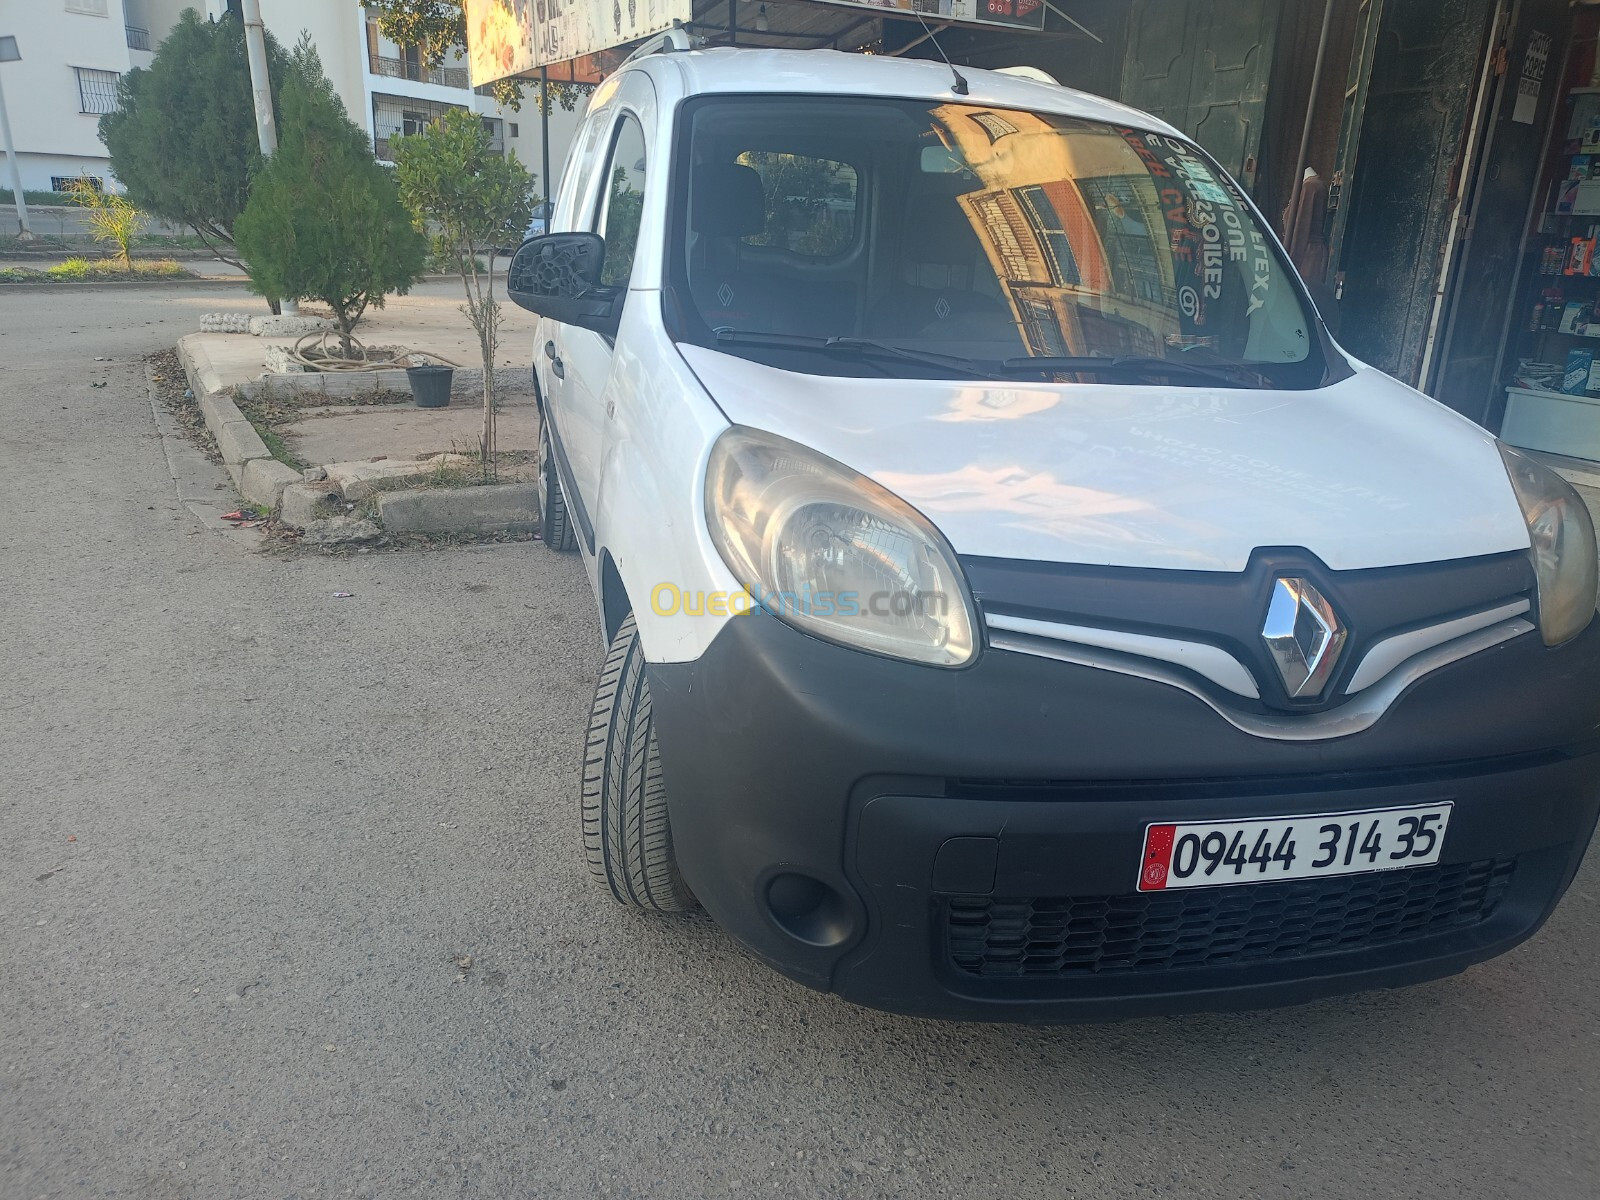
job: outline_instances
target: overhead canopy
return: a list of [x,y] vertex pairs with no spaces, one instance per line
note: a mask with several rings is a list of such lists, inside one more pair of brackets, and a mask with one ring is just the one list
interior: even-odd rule
[[1044,30],[1047,0],[465,0],[472,83],[476,86],[509,77],[537,75],[543,67],[553,81],[596,83],[618,67],[634,44],[679,25],[712,43],[784,48],[857,50],[880,42],[886,17],[925,22],[933,32],[952,25],[1026,33]]

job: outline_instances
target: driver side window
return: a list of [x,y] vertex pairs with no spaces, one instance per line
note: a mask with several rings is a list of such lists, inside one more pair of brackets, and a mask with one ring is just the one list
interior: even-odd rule
[[602,272],[602,283],[626,288],[631,276],[640,230],[647,172],[645,138],[638,122],[632,115],[624,114],[619,123],[609,160],[606,165],[597,228],[605,240],[605,256]]

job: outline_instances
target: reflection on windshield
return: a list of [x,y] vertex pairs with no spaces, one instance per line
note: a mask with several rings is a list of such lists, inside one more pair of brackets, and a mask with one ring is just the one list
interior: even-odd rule
[[[717,329],[818,338],[860,338],[991,362],[1017,358],[1136,358],[1256,368],[1277,386],[1313,386],[1323,377],[1321,353],[1299,290],[1236,187],[1182,140],[1065,116],[955,104],[820,97],[723,97],[697,102],[690,119],[692,168],[687,174],[686,225],[676,232],[673,271],[706,345]],[[802,356],[751,343],[736,352],[786,367]],[[862,367],[813,355],[795,369],[849,374]],[[904,363],[892,370],[918,378],[918,367]]]

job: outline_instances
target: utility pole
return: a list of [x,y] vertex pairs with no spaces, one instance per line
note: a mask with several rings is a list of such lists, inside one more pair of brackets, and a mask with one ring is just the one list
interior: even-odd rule
[[540,208],[544,219],[544,230],[546,234],[552,232],[550,225],[553,195],[550,174],[551,167],[550,148],[550,111],[551,99],[549,89],[548,68],[540,66],[540,89],[542,170],[541,189],[544,201]]
[[264,158],[269,158],[276,152],[278,141],[273,111],[265,43],[265,32],[259,0],[243,0],[242,7],[245,37],[257,124],[260,150]]
[[[259,0],[242,0],[241,7],[260,149],[263,159],[270,159],[277,151],[278,141],[273,108],[265,44],[265,31]],[[282,298],[279,303],[283,315],[298,315],[298,301],[293,298]]]
[[[18,156],[14,146],[4,97],[3,84],[0,84],[0,139],[3,143],[19,224],[18,238],[25,242],[33,239],[23,186],[21,180]],[[20,56],[14,36],[0,37],[0,63],[20,60]]]

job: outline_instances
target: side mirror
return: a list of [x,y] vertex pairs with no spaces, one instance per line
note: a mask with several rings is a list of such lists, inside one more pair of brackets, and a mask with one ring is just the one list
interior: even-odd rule
[[508,292],[513,302],[525,309],[558,322],[586,328],[610,337],[615,335],[619,324],[623,289],[600,283],[605,254],[604,239],[591,232],[546,234],[525,242],[514,256],[508,271]]

